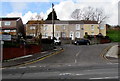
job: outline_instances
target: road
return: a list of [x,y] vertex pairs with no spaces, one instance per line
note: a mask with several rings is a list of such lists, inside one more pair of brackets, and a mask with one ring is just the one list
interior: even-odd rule
[[86,45],[77,46],[75,45],[62,45],[61,47],[65,48],[63,52],[49,57],[43,60],[33,63],[27,65],[27,64],[23,66],[10,67],[10,68],[3,69],[2,74],[3,72],[3,79],[87,79],[91,80],[98,79],[118,79],[118,60],[116,59],[109,60],[105,58],[102,56],[105,49],[114,44],[110,43],[112,44],[107,44],[89,45],[90,46]]

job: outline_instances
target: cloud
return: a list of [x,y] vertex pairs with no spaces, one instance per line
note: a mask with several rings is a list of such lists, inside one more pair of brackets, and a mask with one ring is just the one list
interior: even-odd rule
[[[24,24],[25,24],[29,21],[27,20],[31,20],[31,16],[33,19],[36,19],[36,15],[38,14],[37,12],[31,13],[33,12],[29,11],[23,15],[22,13],[14,12],[7,14],[6,17],[21,17]],[[44,13],[43,12],[39,13],[39,14],[41,17],[42,19],[44,17]]]
[[[104,0],[101,0],[101,2],[91,2],[87,0],[84,0],[85,1],[87,2],[82,2],[83,0],[77,0],[76,2],[73,0],[68,0],[66,1],[62,1],[58,4],[54,4],[56,5],[54,7],[58,17],[60,20],[67,20],[72,19],[71,17],[71,13],[76,9],[78,8],[81,9],[85,7],[91,6],[95,8],[100,8],[104,9],[105,13],[106,14],[110,17],[107,21],[108,24],[114,24],[114,25],[118,24],[118,8],[117,3],[118,5],[118,0],[110,0],[110,2],[104,2]],[[20,4],[18,7],[20,9],[22,9],[18,12],[13,12],[8,14],[7,16],[18,16],[22,17],[24,24],[29,20],[32,15],[35,19],[35,17],[38,13],[39,14],[44,18],[42,19],[46,19],[48,14],[52,11],[52,8],[48,8],[50,9],[46,10],[46,13],[40,12],[41,13],[33,12],[29,11],[23,15],[23,13],[20,13],[25,9],[26,5],[27,4],[22,3],[24,4]],[[14,5],[13,3],[13,7],[16,7],[16,8],[13,9],[17,11],[17,9],[17,5]],[[94,0],[90,0],[93,1],[94,1]],[[23,5],[22,7],[20,6]],[[97,1],[99,0],[96,0]]]

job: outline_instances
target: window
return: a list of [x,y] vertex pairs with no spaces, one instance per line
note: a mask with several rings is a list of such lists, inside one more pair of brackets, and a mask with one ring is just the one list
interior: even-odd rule
[[76,38],[80,38],[80,32],[76,32]]
[[30,34],[30,36],[35,36],[35,34]]
[[7,21],[3,23],[5,24],[4,25],[8,26],[12,23],[8,21]]
[[65,27],[65,25],[62,26],[63,30],[67,29]]
[[62,37],[66,37],[66,33],[64,32],[62,32]]
[[11,32],[16,32],[16,30],[11,30]]
[[94,30],[94,25],[91,25],[91,30]]
[[91,32],[92,35],[94,35],[94,32]]
[[60,37],[60,31],[56,31],[56,37]]
[[76,24],[76,30],[80,30],[80,25],[78,24]]
[[1,20],[0,23],[0,27],[2,27],[1,24]]
[[49,36],[47,35],[49,34],[45,33],[45,37]]
[[100,29],[104,29],[104,27],[100,27]]
[[10,30],[4,30],[4,32],[10,32]]
[[33,30],[35,29],[35,26],[30,26],[30,29]]
[[49,28],[46,26],[44,26],[44,30],[47,30]]

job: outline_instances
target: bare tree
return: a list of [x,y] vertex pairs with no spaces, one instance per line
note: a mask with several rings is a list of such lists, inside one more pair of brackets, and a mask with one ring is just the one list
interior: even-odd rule
[[81,9],[83,10],[79,9],[74,10],[72,14],[71,15],[72,18],[78,20],[85,20],[98,21],[99,24],[106,20],[108,18],[110,18],[106,15],[105,14],[103,9],[90,7],[84,7],[86,8]]
[[81,9],[77,9],[74,11],[73,12],[71,15],[72,18],[75,19],[80,20],[82,17],[82,10]]

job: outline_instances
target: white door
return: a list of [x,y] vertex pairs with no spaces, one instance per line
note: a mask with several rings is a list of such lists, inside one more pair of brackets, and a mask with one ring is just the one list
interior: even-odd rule
[[74,39],[74,32],[71,31],[70,34],[70,39],[71,37],[73,41]]

